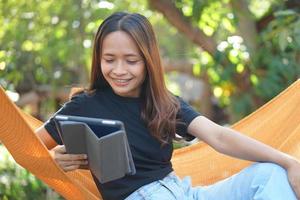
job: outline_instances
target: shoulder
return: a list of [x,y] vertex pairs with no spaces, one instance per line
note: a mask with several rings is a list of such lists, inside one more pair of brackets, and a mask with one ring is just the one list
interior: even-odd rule
[[70,106],[75,106],[88,105],[88,103],[94,99],[95,99],[96,94],[95,92],[91,92],[83,91],[72,95],[69,99],[65,104],[65,105]]
[[95,99],[100,97],[103,96],[103,92],[96,90],[94,91],[81,91],[77,93],[76,93],[71,96],[69,101],[82,102],[83,102]]
[[179,110],[185,109],[189,108],[187,109],[192,109],[191,105],[181,97],[176,95],[173,95],[178,102],[180,107]]
[[74,94],[70,97],[69,102],[78,103],[84,102],[87,98],[87,94],[88,96],[87,92],[83,91],[82,92]]
[[93,110],[93,107],[95,107],[97,100],[95,100],[95,96],[97,96],[93,93],[85,92],[79,92],[81,93],[72,94],[74,95],[70,97],[69,100],[62,104],[62,105],[58,112],[59,114],[78,115],[79,115],[86,112],[88,110]]
[[174,96],[176,97],[178,101],[180,106],[178,112],[177,117],[180,118],[188,124],[195,118],[198,116],[202,115],[193,107],[182,98],[178,96]]

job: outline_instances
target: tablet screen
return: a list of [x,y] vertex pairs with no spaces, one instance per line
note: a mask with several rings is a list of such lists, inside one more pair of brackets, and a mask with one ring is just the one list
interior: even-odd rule
[[65,121],[82,122],[89,126],[89,127],[96,135],[99,138],[114,132],[124,129],[124,126],[122,122],[117,120],[111,120],[95,118],[84,117],[74,116],[57,115],[54,119],[58,121]]
[[118,127],[114,127],[106,126],[91,124],[86,123],[89,127],[97,136],[99,138],[103,136],[107,135],[116,131],[120,130],[120,128]]

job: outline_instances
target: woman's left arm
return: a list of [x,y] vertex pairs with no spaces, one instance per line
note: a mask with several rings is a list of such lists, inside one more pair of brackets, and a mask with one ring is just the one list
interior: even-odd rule
[[246,160],[261,162],[272,162],[280,165],[287,170],[290,183],[296,193],[298,198],[300,198],[300,163],[296,159],[289,155],[279,151],[265,144],[240,133],[232,129],[220,126],[208,119],[202,116],[199,116],[192,121],[188,127],[188,132],[206,143],[212,147],[217,151],[224,154],[238,158]]

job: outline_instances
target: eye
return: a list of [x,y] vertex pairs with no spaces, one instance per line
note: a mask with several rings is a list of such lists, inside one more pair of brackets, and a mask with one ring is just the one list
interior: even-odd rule
[[113,63],[115,61],[112,59],[105,59],[105,62],[109,63]]
[[137,60],[127,60],[126,62],[131,65],[133,65],[137,63],[139,61]]

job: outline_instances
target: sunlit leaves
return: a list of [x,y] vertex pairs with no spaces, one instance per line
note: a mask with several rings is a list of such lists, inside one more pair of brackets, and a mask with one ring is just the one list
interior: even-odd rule
[[201,72],[201,67],[200,63],[197,63],[193,65],[193,75],[198,76],[200,76]]
[[232,16],[230,15],[228,15],[228,18],[222,18],[222,24],[225,29],[226,30],[230,32],[230,33],[234,33],[236,31],[236,27],[234,26],[230,17]]
[[3,60],[5,58],[6,52],[7,51],[1,50],[0,51],[0,60]]
[[21,48],[24,51],[38,51],[42,49],[43,47],[42,43],[40,42],[36,42],[34,43],[33,41],[29,40],[25,40],[22,45]]
[[259,18],[263,16],[270,9],[272,2],[271,0],[253,0],[249,1],[249,8],[250,10],[256,18]]
[[213,64],[214,60],[213,62],[213,57],[207,52],[201,52],[200,59],[201,63],[205,65],[212,64]]
[[236,70],[238,73],[242,73],[244,71],[245,67],[243,64],[240,63],[236,65]]
[[59,29],[55,31],[54,34],[57,39],[59,39],[63,38],[66,34],[67,33],[66,30],[62,29]]
[[213,87],[213,92],[214,96],[220,99],[221,101],[219,102],[221,106],[228,106],[230,102],[230,98],[233,92],[234,92],[234,88],[233,84],[229,81],[224,81],[218,85]]
[[253,73],[250,77],[251,82],[253,85],[257,85],[258,83],[258,79],[256,75],[254,74]]
[[215,69],[211,68],[210,67],[207,71],[208,74],[210,78],[213,82],[219,82],[220,80],[220,76]]
[[219,30],[222,31],[224,28],[231,31],[235,31],[234,30],[231,20],[232,20],[227,13],[231,11],[230,10],[224,1],[210,1],[203,9],[198,24],[201,29],[208,35],[210,36],[214,34],[215,34],[215,32]]
[[6,64],[3,60],[1,63],[0,61],[0,70],[4,70],[6,68]]
[[92,32],[96,31],[94,30],[97,29],[97,24],[94,22],[89,22],[85,28],[85,31],[89,33]]

